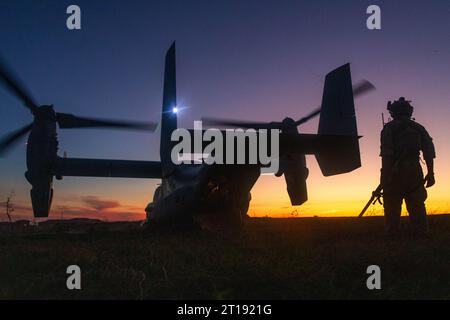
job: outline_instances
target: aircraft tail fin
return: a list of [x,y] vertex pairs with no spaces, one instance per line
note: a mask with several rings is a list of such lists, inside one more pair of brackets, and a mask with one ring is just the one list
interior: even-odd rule
[[176,65],[175,42],[174,42],[166,53],[165,62],[164,79],[163,98],[162,109],[161,130],[160,153],[163,175],[168,175],[173,171],[174,165],[171,159],[171,151],[174,144],[171,140],[172,132],[177,129],[177,115],[176,78]]
[[333,146],[322,149],[315,155],[321,170],[324,176],[335,175],[352,171],[361,166],[357,127],[355,112],[350,66],[348,63],[326,74],[321,110],[318,133],[324,135],[339,135],[353,137],[355,139],[342,139],[343,142]]

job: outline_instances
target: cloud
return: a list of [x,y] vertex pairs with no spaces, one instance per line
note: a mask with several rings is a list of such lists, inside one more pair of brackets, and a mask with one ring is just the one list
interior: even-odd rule
[[107,221],[122,221],[141,220],[145,218],[145,214],[143,209],[135,210],[131,210],[127,207],[117,206],[112,207],[110,206],[106,210],[104,206],[103,209],[99,210],[97,208],[75,205],[56,205],[52,211],[50,218],[57,219],[61,217],[65,219],[78,218],[82,218],[99,219]]
[[119,202],[114,200],[106,199],[94,196],[82,196],[77,203],[69,205],[64,204],[62,205],[56,205],[53,211],[56,217],[59,214],[66,218],[86,218],[99,219],[111,221],[128,220],[142,220],[145,216],[144,210],[135,206],[123,205]]
[[[86,196],[82,197],[75,197],[73,202],[65,201],[59,201],[53,204],[49,219],[58,219],[62,218],[66,219],[77,218],[82,218],[99,219],[107,221],[124,221],[141,220],[145,218],[144,208],[133,205],[122,205],[120,202],[93,196]],[[30,202],[26,201],[14,201],[14,211],[12,214],[13,220],[25,219],[29,220],[33,218],[33,213]],[[7,221],[7,216],[2,212],[0,206],[0,221]]]
[[102,211],[110,209],[114,209],[120,207],[121,205],[118,201],[101,199],[101,198],[94,196],[86,196],[81,198],[81,201],[91,209],[97,210],[98,211]]

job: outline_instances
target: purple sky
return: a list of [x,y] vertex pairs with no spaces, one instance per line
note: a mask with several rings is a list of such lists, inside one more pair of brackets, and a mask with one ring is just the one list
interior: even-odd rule
[[[403,95],[414,101],[417,121],[428,127],[438,146],[436,198],[446,201],[447,187],[441,182],[450,178],[448,173],[450,150],[446,140],[450,135],[450,3],[446,1],[303,1],[248,0],[120,1],[109,0],[68,1],[0,0],[0,33],[1,53],[15,69],[38,101],[43,104],[54,104],[57,111],[74,113],[80,115],[158,121],[160,117],[164,52],[173,40],[177,40],[178,86],[178,102],[185,108],[179,118],[179,126],[192,127],[194,121],[206,116],[262,120],[281,120],[284,116],[300,117],[320,104],[324,75],[344,63],[351,62],[353,80],[368,79],[377,86],[377,91],[357,100],[358,127],[363,139],[361,143],[363,166],[357,173],[330,182],[349,180],[366,194],[376,185],[379,167],[378,138],[381,127],[380,113],[385,109],[386,101]],[[60,152],[67,151],[69,156],[126,159],[158,160],[159,134],[132,133],[97,130],[59,130]],[[68,178],[56,184],[56,205],[85,203],[84,199],[91,196],[118,201],[124,206],[145,206],[146,199],[150,199],[157,181]],[[0,160],[0,197],[4,198],[14,187],[17,201],[27,205],[29,187],[22,175],[25,170],[25,148],[24,143],[5,158]],[[28,122],[32,119],[27,110],[4,90],[0,88],[0,136]],[[66,7],[71,4],[80,5],[82,12],[82,31],[66,30]],[[366,9],[371,3],[381,6],[382,30],[370,31],[366,28]],[[313,173],[309,182],[312,199],[320,197],[313,190],[323,181],[319,173]],[[317,120],[299,129],[304,132],[316,132]],[[312,169],[317,170],[313,159],[307,159]],[[281,184],[280,191],[285,202],[284,188]],[[333,191],[320,190],[321,194]]]

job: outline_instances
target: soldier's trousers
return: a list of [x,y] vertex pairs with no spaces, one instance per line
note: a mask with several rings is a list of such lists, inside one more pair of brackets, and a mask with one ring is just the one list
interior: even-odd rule
[[425,201],[427,197],[427,192],[424,186],[423,173],[419,162],[412,164],[404,164],[398,167],[395,174],[390,178],[388,183],[385,183],[383,192],[385,221],[386,225],[386,232],[389,234],[395,234],[399,228],[402,205],[403,200],[405,200],[406,206],[414,232],[421,234],[426,233],[428,230]]

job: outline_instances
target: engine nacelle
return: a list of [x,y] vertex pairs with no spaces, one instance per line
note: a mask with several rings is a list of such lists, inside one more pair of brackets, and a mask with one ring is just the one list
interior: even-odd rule
[[49,184],[38,187],[34,186],[30,191],[30,193],[34,215],[37,218],[41,218],[48,217],[53,197],[53,189],[51,183]]
[[52,106],[41,106],[35,112],[35,119],[27,144],[27,171],[25,174],[26,178],[33,188],[30,193],[32,201],[33,211],[35,217],[48,217],[51,206],[53,195],[52,182],[53,184],[53,169],[57,156],[57,152],[58,146],[56,130],[56,115]]
[[[306,180],[309,174],[309,171],[306,165],[306,158],[305,154],[287,152],[280,157],[280,166],[279,170],[276,174],[276,176],[280,176],[284,174],[285,179],[290,200],[292,205],[301,205],[306,202],[308,198],[307,193],[307,187]],[[299,133],[297,125],[293,119],[289,118],[285,118],[283,121],[283,133],[297,135]]]
[[284,174],[288,192],[292,205],[301,205],[308,200],[306,180],[309,174],[309,170],[306,166],[306,159],[305,155],[301,154],[295,154],[293,153],[282,156],[280,160],[280,171],[276,174],[279,176],[282,174]]

